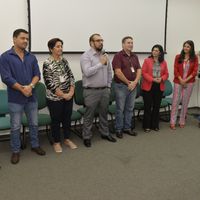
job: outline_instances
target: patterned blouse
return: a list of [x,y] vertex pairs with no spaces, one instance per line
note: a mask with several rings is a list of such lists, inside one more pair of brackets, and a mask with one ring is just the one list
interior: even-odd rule
[[74,85],[74,77],[70,68],[68,62],[65,58],[61,58],[60,60],[54,60],[54,59],[51,55],[43,64],[43,74],[44,80],[47,90],[46,95],[49,100],[56,101],[63,99],[62,97],[58,97],[55,93],[57,88],[61,89],[64,93],[68,93],[70,89],[70,86]]
[[161,75],[160,70],[161,70],[160,63],[158,62],[154,62],[153,67],[153,77],[156,78],[160,78],[160,73]]

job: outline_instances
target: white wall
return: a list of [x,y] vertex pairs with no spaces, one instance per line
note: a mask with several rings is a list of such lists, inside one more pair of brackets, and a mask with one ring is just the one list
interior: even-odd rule
[[[169,0],[168,13],[167,43],[167,53],[166,57],[170,74],[170,81],[173,77],[173,63],[175,55],[181,51],[182,45],[185,40],[190,39],[194,40],[196,46],[196,50],[200,50],[200,26],[198,20],[200,17],[200,13],[198,10],[200,7],[200,0]],[[1,29],[0,32],[0,53],[1,53],[11,47],[12,43],[12,33],[14,29],[19,28],[23,28],[27,29],[28,25],[27,16],[27,7],[26,0],[19,0],[15,1],[11,0],[0,0],[0,8],[1,6],[0,19],[1,19],[0,24]],[[76,80],[81,79],[81,74],[79,61],[80,55],[72,55],[68,54],[70,55],[65,55],[69,62],[76,79]],[[200,99],[198,94],[199,90],[199,81],[197,80],[190,103],[190,106],[200,106]],[[43,61],[49,56],[47,55],[36,55],[41,67]],[[146,55],[139,55],[140,60],[141,64]],[[0,80],[0,87],[4,87],[3,83]],[[114,55],[110,55],[111,59]]]
[[[199,25],[200,14],[199,10],[200,6],[200,1],[198,0],[169,0],[168,15],[167,41],[167,54],[166,59],[168,63],[168,67],[170,72],[170,80],[172,80],[173,76],[173,66],[174,58],[175,54],[179,53],[182,47],[183,42],[189,39],[193,40],[195,44],[196,50],[196,51],[200,51],[200,23]],[[197,80],[195,84],[195,86],[190,102],[190,106],[200,106],[199,89],[199,80]]]

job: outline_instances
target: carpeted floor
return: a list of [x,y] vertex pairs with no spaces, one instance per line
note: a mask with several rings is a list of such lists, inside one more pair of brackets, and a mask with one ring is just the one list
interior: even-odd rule
[[65,147],[63,153],[59,155],[55,154],[48,142],[45,134],[41,134],[40,138],[42,147],[46,150],[47,154],[45,157],[38,156],[30,151],[30,146],[28,145],[27,149],[21,152],[21,159],[19,164],[15,165],[10,164],[10,157],[9,142],[0,142],[0,200],[68,200],[200,200],[200,130],[197,125],[197,121],[192,115],[188,115],[187,122],[187,126],[183,129],[178,128],[176,131],[169,130],[169,123],[161,122],[160,127],[160,132],[156,132],[144,133],[141,128],[141,122],[136,122],[136,129],[140,135],[133,137],[125,135],[123,139],[118,139],[117,143],[111,143],[100,138],[97,131],[92,140],[92,147],[88,149],[84,147],[81,140],[74,134],[72,138],[80,147],[76,150],[71,150]]

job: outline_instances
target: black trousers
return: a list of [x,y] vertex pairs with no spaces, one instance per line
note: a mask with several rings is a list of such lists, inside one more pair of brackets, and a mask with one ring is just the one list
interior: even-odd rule
[[144,111],[143,128],[146,129],[152,129],[159,128],[159,114],[160,106],[162,98],[163,93],[160,89],[160,84],[156,83],[153,83],[150,91],[142,91],[143,95],[144,105]]
[[50,113],[51,119],[51,129],[53,138],[55,143],[57,143],[61,141],[61,137],[60,124],[62,124],[63,131],[64,135],[64,139],[69,139],[70,135],[71,119],[73,103],[73,99],[72,99],[68,101],[64,100],[56,101],[52,101],[47,99],[47,105]]

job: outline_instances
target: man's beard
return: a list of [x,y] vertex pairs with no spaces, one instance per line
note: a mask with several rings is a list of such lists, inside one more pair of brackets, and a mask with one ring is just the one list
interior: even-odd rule
[[103,46],[96,48],[96,51],[101,52],[103,48]]

